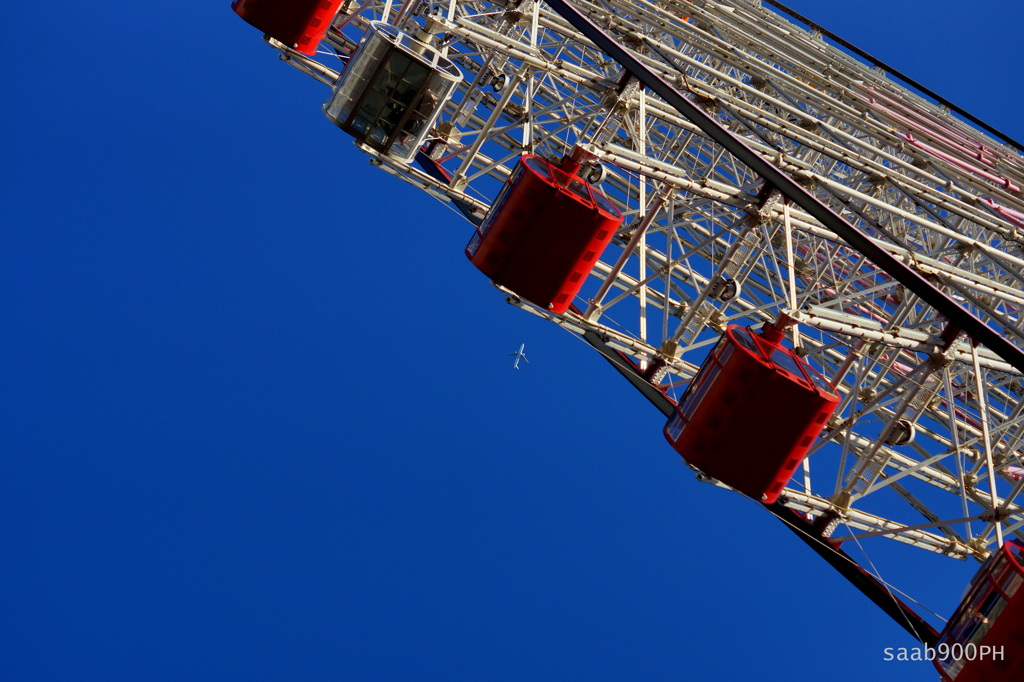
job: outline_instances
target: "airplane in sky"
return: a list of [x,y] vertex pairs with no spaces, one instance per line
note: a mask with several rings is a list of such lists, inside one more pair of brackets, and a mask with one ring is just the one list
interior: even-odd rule
[[524,353],[525,343],[522,343],[520,347],[517,352],[508,355],[511,357],[515,357],[513,368],[517,370],[520,369],[519,364],[520,360],[526,361],[528,363],[529,361]]

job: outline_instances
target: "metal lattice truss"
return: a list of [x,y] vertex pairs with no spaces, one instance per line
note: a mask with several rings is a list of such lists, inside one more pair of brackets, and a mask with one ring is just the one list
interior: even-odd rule
[[[406,165],[368,150],[376,164],[480,220],[522,152],[560,158],[578,148],[588,153],[595,180],[628,216],[621,232],[594,269],[572,312],[556,317],[510,294],[509,301],[578,333],[592,332],[645,367],[658,363],[653,383],[676,397],[726,326],[788,319],[791,342],[844,394],[842,405],[780,501],[812,517],[835,516],[859,537],[882,536],[955,557],[984,556],[1003,535],[1024,536],[1021,375],[1011,362],[951,326],[941,314],[765,182],[687,119],[645,88],[542,2],[411,1],[353,3],[345,4],[315,61],[274,43],[286,60],[327,84],[332,84],[369,20],[383,19],[431,41],[462,69],[465,80],[443,112],[430,138],[430,164]],[[640,60],[750,147],[812,192],[814,196],[1018,347],[1024,347],[1024,196],[1024,159],[1017,150],[997,143],[823,39],[749,0],[724,3],[632,0],[581,1],[573,3]]]

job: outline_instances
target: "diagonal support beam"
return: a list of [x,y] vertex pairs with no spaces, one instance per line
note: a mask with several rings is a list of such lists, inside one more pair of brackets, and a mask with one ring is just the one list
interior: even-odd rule
[[766,507],[772,513],[852,584],[916,639],[924,644],[934,647],[938,640],[938,634],[932,626],[892,593],[887,587],[853,560],[850,556],[830,543],[813,524],[807,521],[801,515],[777,502]]
[[[775,188],[949,319],[950,323],[963,330],[996,353],[1009,364],[1024,372],[1024,352],[1012,345],[902,262],[874,243],[867,235],[845,220],[690,102],[656,73],[643,64],[566,0],[544,0],[560,15],[631,74],[743,163],[764,178],[766,185]],[[801,515],[776,502],[769,510],[857,588],[918,640],[933,646],[938,638],[937,632],[884,585],[831,543]],[[608,348],[595,333],[584,337],[664,414],[669,417],[673,410],[672,402],[647,381],[632,362],[626,361]]]
[[949,322],[992,351],[1019,371],[1024,372],[1024,351],[1011,343],[905,263],[874,242],[867,234],[847,221],[772,163],[747,146],[744,142],[699,108],[671,85],[566,0],[544,0],[550,7],[595,45],[702,131],[706,135],[801,208],[944,316]]

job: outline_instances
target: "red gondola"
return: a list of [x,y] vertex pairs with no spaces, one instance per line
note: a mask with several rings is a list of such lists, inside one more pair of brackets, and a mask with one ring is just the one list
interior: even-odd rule
[[343,0],[234,0],[232,7],[239,16],[253,26],[299,52],[309,55],[314,54],[319,43],[324,36]]
[[538,156],[524,155],[511,174],[484,220],[466,247],[466,254],[474,265],[496,283],[513,291],[523,298],[556,314],[566,312],[593,267],[621,224],[624,217],[600,190],[578,177],[579,164],[567,159],[559,167]]
[[945,682],[993,682],[999,680],[1024,680],[1024,592],[1018,589],[1024,581],[1024,545],[1014,541],[1008,541],[989,557],[975,576],[961,604],[947,623],[935,647],[935,664]]
[[792,351],[781,345],[782,332],[767,324],[759,335],[739,326],[730,326],[697,373],[664,429],[665,436],[676,451],[690,464],[708,475],[745,494],[768,503],[774,502],[841,400],[825,379]]

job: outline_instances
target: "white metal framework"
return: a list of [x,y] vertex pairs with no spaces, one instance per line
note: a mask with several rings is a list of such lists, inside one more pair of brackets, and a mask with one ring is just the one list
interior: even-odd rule
[[[463,71],[464,80],[437,120],[418,163],[407,164],[368,149],[380,167],[480,220],[522,152],[558,158],[581,150],[592,165],[591,176],[628,216],[623,228],[594,270],[570,313],[557,317],[510,294],[509,302],[579,333],[591,332],[653,371],[650,380],[670,397],[678,396],[726,325],[785,320],[792,344],[840,390],[844,401],[779,501],[812,518],[830,514],[859,537],[881,536],[953,557],[984,557],[1004,536],[1024,537],[1022,438],[1024,434],[1024,386],[1011,358],[978,343],[856,249],[790,201],[596,47],[542,1],[348,1],[341,10],[314,60],[271,40],[283,59],[326,84],[333,84],[370,20],[384,20],[428,40]],[[992,139],[868,65],[754,0],[711,2],[675,0],[577,0],[574,4],[636,57],[754,150],[812,192],[815,197],[1020,349],[1024,347],[1024,159],[1018,150]]]

